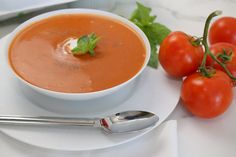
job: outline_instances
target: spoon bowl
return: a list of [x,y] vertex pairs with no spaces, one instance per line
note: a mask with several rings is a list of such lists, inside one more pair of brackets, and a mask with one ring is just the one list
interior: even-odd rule
[[115,133],[120,133],[137,131],[145,129],[155,125],[158,121],[159,120],[158,116],[152,113],[144,111],[127,111],[125,112],[117,113],[117,114],[109,116],[105,118],[100,120],[102,125],[102,127],[106,132]]

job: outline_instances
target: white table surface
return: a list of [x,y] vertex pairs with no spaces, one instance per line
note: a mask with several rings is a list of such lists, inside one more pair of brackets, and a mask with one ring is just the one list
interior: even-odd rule
[[[168,26],[170,29],[175,30],[186,31],[184,32],[198,36],[200,36],[202,33],[204,25],[204,21],[207,15],[211,12],[219,9],[224,11],[224,15],[236,16],[236,0],[174,0],[142,0],[143,3],[152,7],[153,11],[157,16],[157,20],[162,23]],[[67,5],[62,5],[55,7],[51,8],[35,13],[29,15],[20,19],[16,18],[9,21],[4,22],[0,22],[0,37],[2,37],[9,33],[24,20],[21,19],[26,19],[31,16],[33,16],[41,12],[55,9],[66,8],[69,6]],[[127,17],[129,17],[130,13],[135,7],[135,0],[117,0],[116,5],[111,11],[120,15]],[[185,110],[180,102],[177,106],[173,113],[169,116],[168,120],[174,119],[176,120],[192,116]],[[16,148],[14,144],[6,137],[0,132],[0,145],[4,146],[7,151],[14,151]],[[181,153],[182,151],[186,152],[183,147],[180,147],[179,154],[192,154],[190,153]],[[15,143],[16,145],[20,145],[20,143]],[[35,151],[32,148],[31,152]]]

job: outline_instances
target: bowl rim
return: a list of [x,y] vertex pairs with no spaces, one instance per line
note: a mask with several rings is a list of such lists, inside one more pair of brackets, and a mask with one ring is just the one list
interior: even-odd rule
[[[108,92],[112,93],[113,92],[128,84],[140,75],[147,65],[150,58],[151,52],[151,47],[148,39],[142,30],[132,22],[125,18],[116,14],[105,11],[93,9],[88,9],[80,8],[76,9],[72,8],[74,9],[62,9],[54,11],[47,12],[34,17],[22,23],[17,27],[10,33],[10,37],[7,44],[7,57],[8,65],[16,77],[24,83],[34,89],[36,89],[44,93],[54,94],[63,96],[67,95],[76,96],[84,96],[95,95],[100,96],[98,95],[103,95]],[[16,72],[13,68],[10,62],[9,55],[9,49],[13,41],[18,34],[27,27],[34,23],[51,17],[63,15],[67,15],[70,14],[90,14],[95,15],[102,16],[116,20],[123,24],[127,26],[138,34],[143,43],[145,47],[145,51],[146,55],[144,62],[142,66],[137,73],[130,78],[126,81],[112,87],[105,89],[97,91],[89,92],[75,93],[71,92],[64,92],[56,91],[40,87],[31,83],[27,81],[18,74]]]

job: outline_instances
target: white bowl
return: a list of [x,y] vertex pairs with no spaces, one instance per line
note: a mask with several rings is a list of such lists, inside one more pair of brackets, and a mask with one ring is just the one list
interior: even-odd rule
[[66,93],[53,91],[41,88],[32,84],[31,84],[23,79],[17,74],[14,71],[9,63],[11,70],[20,81],[27,86],[42,94],[56,98],[64,99],[69,100],[89,100],[97,98],[99,98],[110,95],[114,93],[123,89],[136,79],[142,72],[147,65],[147,64],[149,60],[151,51],[150,44],[145,34],[134,24],[128,20],[122,17],[108,12],[90,9],[64,9],[66,10],[62,10],[54,11],[42,14],[31,19],[23,23],[14,30],[10,35],[10,40],[8,41],[7,52],[9,51],[9,47],[13,39],[23,30],[28,26],[36,22],[49,17],[61,15],[66,14],[90,14],[99,15],[117,20],[129,26],[140,35],[141,39],[142,39],[145,46],[146,51],[146,57],[143,65],[137,73],[130,79],[118,85],[111,88],[99,91],[86,93]]

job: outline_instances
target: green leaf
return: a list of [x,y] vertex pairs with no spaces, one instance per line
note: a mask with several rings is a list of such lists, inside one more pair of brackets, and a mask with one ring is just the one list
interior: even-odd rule
[[148,63],[148,66],[155,68],[159,67],[158,66],[158,59],[157,48],[155,47],[153,47],[151,53],[150,59]]
[[156,40],[156,42],[160,45],[165,38],[171,33],[171,30],[165,26],[159,23],[153,23],[151,26],[151,30],[152,34],[151,37],[152,35],[152,40]]
[[150,25],[148,24],[153,23],[156,17],[157,16],[152,16],[150,15],[151,11],[151,8],[146,7],[140,3],[138,1],[137,4],[137,8],[133,13],[130,19],[130,20],[139,25],[139,24],[144,26],[145,25]]
[[88,53],[92,55],[93,57],[95,54],[94,49],[95,49],[100,38],[96,36],[96,34],[94,33],[92,33],[88,35],[84,35],[80,37],[77,41],[77,45],[76,47],[72,49],[72,53],[75,55],[79,55]]
[[88,49],[89,40],[87,36],[83,36],[79,38],[77,42],[77,46],[79,50],[78,53],[85,54]]
[[146,7],[140,3],[137,2],[137,9],[133,12],[131,17],[130,20],[135,24],[144,32],[148,39],[150,43],[151,47],[151,56],[148,64],[150,67],[157,68],[158,66],[158,62],[157,45],[160,45],[164,39],[171,31],[170,29],[163,25],[159,23],[155,22],[156,16],[149,15],[151,14],[151,8]]
[[90,50],[89,51],[90,55],[93,56],[95,55],[95,53],[93,49],[92,49]]
[[80,51],[78,47],[76,47],[71,50],[73,54],[74,54]]
[[97,37],[94,33],[92,34],[90,34],[89,37],[89,43],[88,47],[89,45],[89,50],[92,50],[96,47],[97,43],[100,39],[101,38]]

